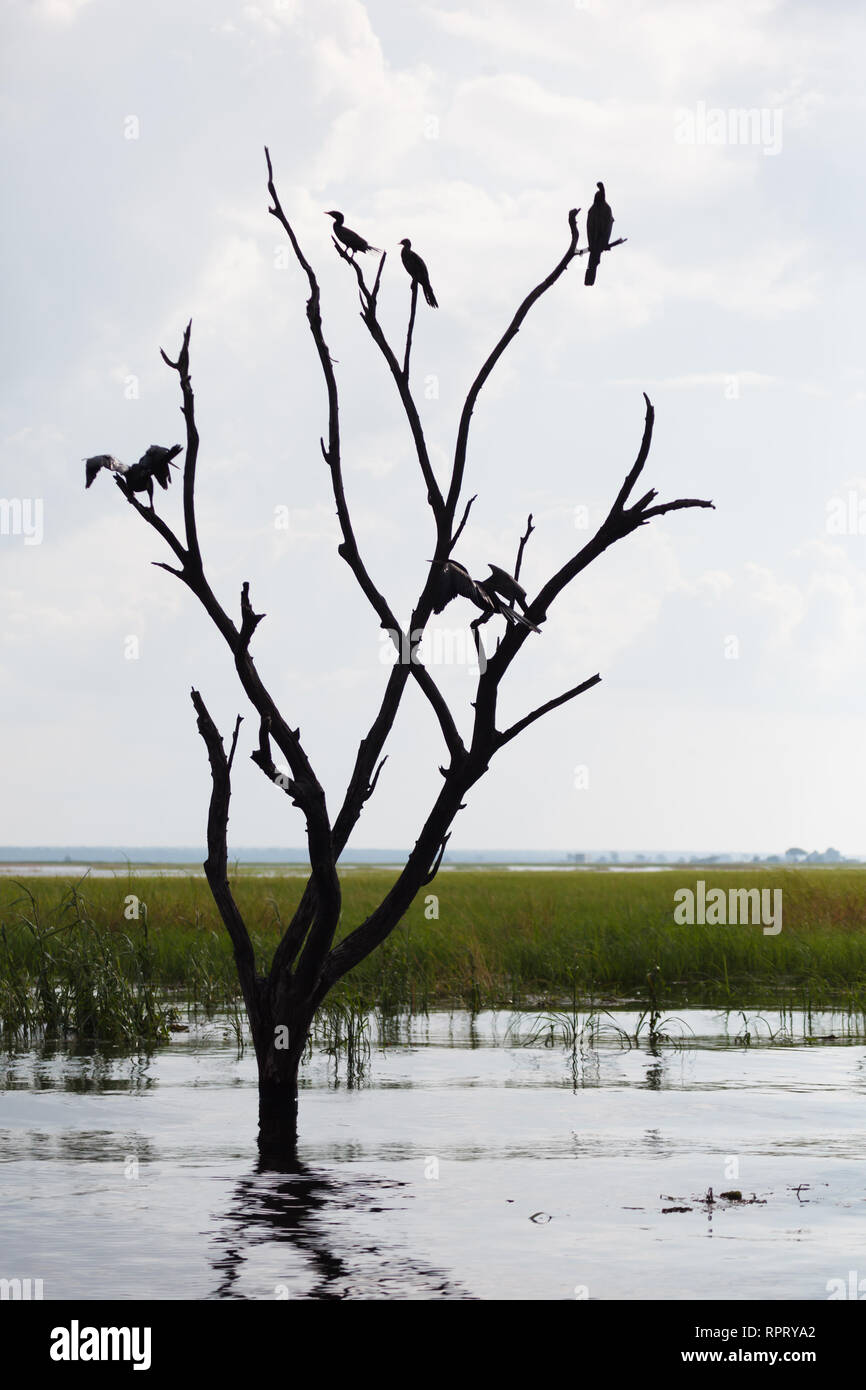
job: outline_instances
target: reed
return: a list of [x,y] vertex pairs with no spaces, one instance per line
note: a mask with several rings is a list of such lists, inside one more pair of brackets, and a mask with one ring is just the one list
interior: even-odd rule
[[[418,899],[394,934],[333,995],[337,1007],[378,1012],[380,1036],[400,1013],[417,1013],[446,1002],[469,1008],[559,1008],[564,1001],[598,1008],[633,999],[647,1007],[640,1029],[649,1036],[663,1032],[664,1013],[675,1003],[735,1009],[770,1004],[810,1010],[835,1005],[852,1017],[866,1015],[866,869],[830,868],[810,870],[675,869],[639,875],[612,871],[522,872],[480,869],[441,871],[428,891],[436,900]],[[59,1036],[162,1037],[173,1021],[164,994],[169,990],[174,1006],[210,1014],[240,1000],[231,948],[202,877],[164,877],[131,871],[121,878],[69,880],[44,878],[0,881],[0,1027],[15,1034],[40,1029]],[[699,877],[711,887],[769,887],[783,890],[783,928],[771,937],[758,926],[675,925],[674,892]],[[250,929],[259,969],[264,971],[303,890],[303,877],[259,877],[238,872],[232,888]],[[376,905],[393,881],[396,871],[351,869],[344,874],[342,934],[352,929]]]

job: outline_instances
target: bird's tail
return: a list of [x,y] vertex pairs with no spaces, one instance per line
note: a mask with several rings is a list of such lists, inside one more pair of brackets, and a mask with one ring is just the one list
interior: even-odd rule
[[[164,490],[168,488],[171,480],[170,468],[179,466],[173,463],[174,458],[182,451],[182,445],[175,445],[169,450],[163,451],[154,462],[150,464],[152,475]],[[147,453],[142,462],[148,459]]]
[[528,617],[509,606],[504,604],[499,607],[500,613],[513,625],[518,625],[523,626],[539,634],[540,630]]
[[591,254],[585,275],[584,284],[589,287],[595,283],[596,273],[600,260],[598,255]]
[[424,285],[424,292],[426,301],[429,306],[434,308],[438,308],[438,303],[430,285]]

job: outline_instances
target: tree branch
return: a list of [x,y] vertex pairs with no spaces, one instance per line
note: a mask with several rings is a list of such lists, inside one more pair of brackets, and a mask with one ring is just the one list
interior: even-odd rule
[[471,386],[460,419],[451,481],[446,502],[446,509],[449,520],[453,522],[463,483],[470,425],[473,412],[483,386],[506,349],[516,336],[534,304],[555,284],[575,257],[579,233],[577,223],[577,215],[581,209],[572,209],[568,215],[570,238],[566,251],[551,273],[527,295],[513,317],[507,329],[486,360]]
[[334,241],[337,252],[356,274],[361,302],[361,317],[391,371],[412,435],[420,468],[427,490],[427,500],[432,509],[437,526],[437,535],[441,543],[444,527],[444,500],[432,467],[420,418],[409,383],[409,360],[417,299],[417,282],[412,283],[412,298],[403,365],[398,360],[381,327],[376,314],[378,288],[384,257],[380,264],[373,293],[368,290],[361,267],[356,258],[349,255],[340,244]]
[[[320,440],[322,452],[330,471],[338,518],[343,536],[338,552],[350,567],[360,587],[379,618],[382,628],[390,633],[400,633],[400,626],[388,602],[373,581],[361,557],[345,495],[341,457],[338,392],[332,359],[324,337],[320,308],[320,292],[316,277],[283,210],[275,187],[270,155],[266,146],[265,151],[269,177],[268,189],[273,205],[269,210],[285,229],[299,263],[306,274],[310,290],[307,315],[325,379],[328,399],[329,421],[328,444]],[[367,289],[360,265],[334,240],[334,244],[341,257],[355,270],[363,306],[368,307],[382,349],[391,364],[413,431],[429,484],[439,492],[430,467],[420,421],[409,388],[375,318],[375,299]],[[433,708],[446,743],[453,756],[459,755],[462,744],[448,706],[433,678],[421,661],[410,661],[406,675],[412,675]],[[375,287],[377,293],[384,258],[383,254]],[[398,703],[405,685],[405,677],[399,688]]]
[[[178,538],[168,525],[155,511],[152,507],[146,507],[139,503],[134,494],[129,490],[121,477],[115,477],[115,481],[126,500],[151,527],[161,536],[181,561],[182,567],[186,569],[189,559],[188,553]],[[161,567],[169,569],[173,573],[179,573],[163,563]]]
[[467,502],[462,519],[453,536],[449,548],[449,554],[453,552],[466,525],[471,508],[477,498],[477,494],[475,494]]
[[514,571],[514,579],[518,580],[522,564],[523,556],[526,544],[530,536],[534,530],[532,513],[528,517],[526,530],[519,543],[516,561]]
[[201,571],[202,562],[197,533],[194,499],[195,479],[199,440],[194,413],[194,398],[189,370],[189,347],[191,332],[191,319],[185,329],[181,348],[177,361],[172,361],[161,348],[161,355],[166,364],[177,372],[180,379],[183,403],[181,409],[185,420],[187,439],[183,479],[183,500],[186,541],[190,565]]
[[254,949],[245,924],[233,897],[228,880],[227,831],[231,790],[230,774],[241,722],[241,715],[236,720],[229,756],[226,756],[222,739],[198,691],[193,688],[191,698],[196,712],[198,729],[206,747],[210,764],[212,787],[208,817],[207,833],[208,853],[204,866],[209,887],[231,940],[245,1002],[253,1027],[260,1011],[256,981]]
[[463,802],[463,796],[486,769],[482,763],[466,761],[450,770],[405,865],[386,896],[374,911],[331,950],[324,964],[314,995],[314,1004],[318,1003],[335,983],[384,940],[408,908],[422,886],[431,879],[434,870],[438,868],[451,825]]
[[239,644],[245,651],[249,646],[252,636],[258,625],[266,615],[262,614],[256,614],[253,610],[249,598],[249,581],[243,581],[241,596],[241,609],[242,617],[239,635]]
[[[610,250],[626,242],[629,238],[621,237],[609,243],[607,247],[602,248],[602,253]],[[579,250],[576,254],[579,258],[589,253],[590,247],[586,247]]]
[[249,600],[248,581],[241,590],[241,627],[236,626],[222,607],[205,578],[197,536],[194,489],[198,439],[189,373],[189,346],[191,325],[187,325],[179,358],[174,362],[162,351],[163,359],[180,377],[188,440],[187,459],[184,475],[184,507],[189,551],[184,551],[177,539],[151,509],[132,502],[143,517],[163,535],[184,563],[179,576],[195,594],[232,651],[238,676],[246,693],[291,770],[291,795],[304,814],[316,904],[316,944],[322,956],[328,949],[339,919],[341,896],[325,795],[301,744],[298,729],[290,729],[262,681],[249,654],[249,642],[262,616],[255,613]]
[[634,464],[627,475],[611,508],[608,520],[621,512],[647,460],[651,446],[655,415],[654,409],[645,391],[643,395],[646,407],[645,414],[645,423],[640,448]]
[[700,508],[715,509],[714,502],[706,500],[685,498],[687,499],[678,499],[643,510],[639,524],[644,524],[652,517],[683,509]]
[[600,674],[596,674],[574,688],[538,707],[498,735],[497,747],[503,746],[532,724],[554,709],[578,696],[599,683],[601,679]]
[[297,783],[290,777],[278,770],[273,761],[270,742],[270,720],[266,715],[260,719],[258,747],[251,752],[251,759],[272,783],[286,792],[296,805],[301,805],[300,790]]
[[[621,539],[655,516],[666,512],[695,507],[712,508],[714,504],[710,501],[698,499],[681,499],[651,507],[647,505],[658,494],[651,489],[632,508],[625,505],[646,463],[652,442],[654,422],[654,408],[645,392],[645,422],[640,448],[634,464],[629,471],[605,520],[591,540],[551,577],[528,607],[527,616],[537,625],[544,620],[553,601],[581,572],[612,544]],[[525,640],[529,629],[512,627],[507,632],[495,656],[490,662],[487,675],[490,680],[498,682]]]
[[[712,502],[695,499],[680,499],[654,507],[648,505],[656,496],[655,489],[648,492],[632,507],[626,508],[625,504],[644,466],[651,446],[654,418],[653,406],[645,395],[646,411],[643,435],[637,458],[629,471],[605,520],[587,544],[552,576],[528,605],[526,615],[537,626],[546,619],[550,605],[569,584],[610,546],[647,522],[652,516],[693,506],[712,507]],[[501,681],[531,630],[520,625],[509,627],[479,678],[475,701],[475,716],[469,756],[473,758],[488,757],[501,743],[501,735],[496,728],[497,692]],[[542,713],[580,692],[582,687],[575,687],[573,691],[541,707]],[[518,731],[527,725],[522,720],[517,727]],[[530,716],[530,722],[541,714]],[[508,730],[508,738],[515,735]]]
[[444,836],[434,861],[429,872],[422,882],[422,887],[426,886],[434,880],[441,866],[447,844],[451,837],[451,832],[447,832]]
[[410,359],[413,331],[417,307],[418,289],[418,281],[413,279],[411,283],[411,300],[403,366],[403,374],[408,386],[409,376]]

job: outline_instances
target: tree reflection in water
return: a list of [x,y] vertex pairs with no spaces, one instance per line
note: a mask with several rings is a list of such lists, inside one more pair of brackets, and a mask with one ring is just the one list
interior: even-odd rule
[[394,1241],[392,1226],[386,1247],[376,1242],[375,1216],[393,1209],[411,1196],[406,1183],[366,1175],[351,1179],[297,1162],[283,1173],[262,1165],[236,1183],[231,1205],[213,1236],[215,1250],[210,1261],[218,1279],[214,1298],[363,1299],[410,1298],[466,1299],[474,1296],[442,1270],[433,1268]]

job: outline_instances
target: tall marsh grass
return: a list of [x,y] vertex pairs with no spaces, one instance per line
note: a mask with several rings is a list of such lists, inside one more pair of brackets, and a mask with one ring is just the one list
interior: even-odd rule
[[22,884],[20,897],[11,904],[12,919],[0,922],[0,1032],[8,1039],[29,1040],[37,1036],[123,1044],[167,1040],[175,1013],[164,1001],[162,988],[155,977],[146,916],[135,939],[123,932],[112,933],[93,921],[76,886],[66,889],[53,907],[43,911],[33,891]]
[[[335,1006],[352,1011],[376,1010],[380,1037],[402,1012],[421,1013],[444,1001],[468,1008],[558,1008],[565,1000],[598,1008],[630,998],[646,1005],[646,1035],[662,1031],[662,1017],[673,1003],[737,1008],[783,1000],[792,1008],[814,1009],[833,1004],[854,1014],[866,1011],[866,869],[717,870],[693,868],[632,875],[613,871],[531,872],[462,869],[442,871],[412,908],[392,936],[329,997]],[[54,1035],[113,1039],[164,1037],[172,1022],[165,997],[207,1014],[240,1000],[232,952],[203,877],[163,877],[130,871],[127,877],[83,880],[71,888],[64,879],[0,880],[0,1029],[21,1035],[39,1028]],[[674,891],[694,884],[699,876],[711,887],[769,887],[783,890],[783,930],[776,936],[764,936],[760,926],[676,925],[673,920]],[[259,971],[265,969],[305,886],[302,877],[267,878],[238,873],[232,887],[252,936]],[[396,871],[353,869],[344,875],[341,936],[363,920],[392,885]],[[351,1034],[353,1067],[362,1059],[363,1042],[349,1014],[333,1022],[332,1045],[346,1055]]]

